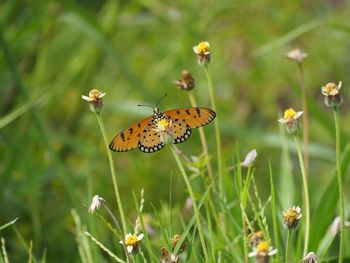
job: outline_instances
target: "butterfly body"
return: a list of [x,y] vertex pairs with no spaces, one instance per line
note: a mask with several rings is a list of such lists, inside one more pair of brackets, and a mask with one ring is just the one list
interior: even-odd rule
[[158,108],[154,108],[154,114],[142,120],[131,125],[131,126],[120,133],[111,141],[109,148],[113,151],[122,152],[131,150],[138,147],[140,151],[147,153],[155,152],[162,149],[166,143],[173,143],[175,144],[184,142],[191,136],[193,128],[197,128],[207,124],[214,120],[216,113],[210,109],[197,107],[192,107],[188,108],[182,108],[170,110],[161,113]]

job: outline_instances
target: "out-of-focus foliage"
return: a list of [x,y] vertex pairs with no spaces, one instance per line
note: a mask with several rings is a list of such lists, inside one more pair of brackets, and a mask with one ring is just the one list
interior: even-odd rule
[[[280,167],[282,146],[277,120],[283,109],[290,106],[299,110],[301,106],[298,85],[298,67],[284,57],[286,52],[295,47],[301,47],[309,56],[303,61],[310,114],[310,188],[312,209],[318,203],[318,199],[329,180],[334,163],[334,131],[330,112],[323,105],[320,87],[330,81],[343,80],[344,103],[341,111],[343,148],[348,140],[350,131],[349,99],[350,67],[349,53],[350,43],[350,6],[346,0],[320,1],[232,1],[228,0],[160,1],[155,0],[125,1],[0,1],[1,48],[0,56],[0,225],[19,216],[16,226],[26,242],[33,240],[33,252],[39,259],[46,249],[47,262],[77,262],[79,258],[75,241],[71,208],[77,209],[83,221],[98,233],[99,238],[112,247],[121,249],[105,228],[96,225],[95,218],[88,217],[86,207],[94,194],[100,194],[107,200],[113,200],[113,192],[105,150],[95,117],[81,97],[94,87],[105,92],[103,118],[110,138],[133,122],[151,114],[150,108],[136,106],[140,103],[153,105],[165,93],[170,94],[161,102],[160,109],[190,106],[186,93],[175,88],[173,81],[180,78],[182,69],[188,69],[196,79],[195,95],[200,106],[210,107],[205,77],[192,50],[192,46],[203,40],[209,41],[211,46],[213,79],[222,131],[225,167],[229,167],[236,158],[235,142],[243,154],[253,148],[257,149],[259,155],[256,161],[256,179],[263,196],[269,195],[268,160],[272,163],[275,179],[278,206],[301,199],[300,193],[288,193],[288,189],[280,188],[285,185],[284,173],[291,171]],[[187,194],[169,148],[154,154],[144,154],[138,151],[113,154],[126,213],[132,222],[136,216],[132,192],[145,189],[145,212],[153,214],[152,202],[157,209],[161,207],[160,200],[167,202],[171,175],[173,207],[179,210],[183,207]],[[6,237],[9,256],[12,262],[23,262],[28,255],[12,228],[7,228],[1,235]],[[195,132],[191,139],[179,147],[188,155],[201,155],[199,134]],[[212,155],[215,155],[214,126],[209,126],[205,129]],[[300,176],[295,176],[292,180],[299,186]],[[292,163],[298,159],[292,154]]]

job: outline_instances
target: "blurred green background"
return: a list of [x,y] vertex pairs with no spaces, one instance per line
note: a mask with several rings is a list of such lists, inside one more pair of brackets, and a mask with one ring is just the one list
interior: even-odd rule
[[[350,75],[350,3],[344,0],[322,1],[239,1],[219,0],[170,1],[150,0],[128,1],[24,1],[0,1],[1,48],[0,58],[0,225],[19,216],[16,228],[26,243],[33,239],[33,253],[39,258],[46,252],[47,262],[79,262],[70,209],[75,208],[81,216],[84,224],[92,224],[86,208],[93,194],[100,194],[116,209],[105,149],[96,119],[80,96],[94,87],[105,92],[103,117],[110,139],[133,122],[151,114],[150,108],[136,107],[138,103],[154,104],[165,93],[169,94],[160,105],[161,110],[190,106],[186,93],[175,88],[172,82],[180,78],[182,69],[188,69],[196,79],[195,95],[200,106],[211,107],[204,71],[199,66],[191,48],[201,40],[210,41],[212,56],[211,66],[224,146],[225,166],[231,166],[236,156],[236,142],[242,156],[253,148],[257,149],[256,180],[264,198],[269,194],[268,161],[272,162],[280,205],[293,205],[296,200],[300,200],[300,192],[287,183],[290,178],[299,186],[300,177],[292,174],[299,173],[296,156],[292,153],[289,165],[290,175],[281,174],[281,138],[277,119],[286,107],[301,108],[298,84],[298,67],[285,58],[285,52],[299,46],[309,55],[304,64],[310,119],[310,180],[311,204],[317,204],[320,195],[329,181],[335,162],[332,114],[323,104],[320,88],[324,83],[343,81],[344,102],[341,115],[343,149],[350,135],[348,102]],[[181,208],[187,198],[183,182],[168,147],[154,154],[144,154],[138,151],[113,154],[125,209],[131,221],[135,219],[135,210],[132,192],[138,194],[144,187],[146,200],[145,211],[152,213],[152,205],[160,208],[160,200],[168,201],[171,176],[173,174],[172,190],[174,206]],[[0,233],[6,240],[11,262],[24,262],[27,258],[27,251],[12,226]],[[197,130],[188,142],[179,146],[186,155],[198,155],[202,152]],[[111,247],[119,246],[102,226],[92,232]],[[205,128],[213,158],[216,152],[213,124]]]

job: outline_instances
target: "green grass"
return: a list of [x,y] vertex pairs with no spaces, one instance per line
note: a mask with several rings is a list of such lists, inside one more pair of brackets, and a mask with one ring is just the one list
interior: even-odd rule
[[[331,110],[324,106],[320,88],[324,83],[342,81],[344,102],[340,110],[340,138],[341,170],[345,193],[345,220],[349,221],[349,190],[350,139],[349,88],[350,5],[345,1],[290,1],[282,4],[278,1],[184,1],[70,1],[14,1],[0,1],[0,216],[1,262],[60,262],[113,262],[108,252],[126,262],[123,248],[120,244],[112,222],[105,210],[98,210],[100,216],[89,214],[87,208],[95,194],[102,196],[120,224],[120,208],[117,204],[104,142],[96,118],[80,95],[86,95],[94,87],[106,93],[102,115],[108,141],[132,123],[152,114],[151,110],[136,104],[153,104],[167,92],[168,96],[160,104],[160,110],[191,106],[188,95],[174,86],[173,81],[180,78],[182,69],[188,69],[195,77],[196,87],[192,92],[198,106],[210,108],[214,97],[219,123],[204,127],[210,158],[203,157],[190,163],[180,157],[198,206],[197,216],[184,205],[189,193],[182,174],[167,145],[163,150],[153,154],[144,154],[137,150],[112,154],[125,221],[126,232],[133,233],[136,219],[140,217],[140,232],[145,233],[140,252],[128,260],[136,262],[159,262],[162,246],[171,251],[171,237],[179,233],[182,239],[173,250],[179,253],[181,241],[187,244],[181,256],[182,262],[204,262],[204,257],[198,231],[203,233],[208,262],[243,262],[252,250],[245,242],[251,231],[264,230],[270,243],[279,250],[271,262],[284,262],[287,231],[282,225],[282,212],[294,205],[303,206],[303,190],[297,152],[292,138],[277,121],[286,108],[302,109],[298,68],[283,55],[294,47],[301,47],[309,56],[303,61],[309,120],[309,167],[308,180],[311,218],[309,248],[326,262],[337,262],[339,254],[339,234],[333,236],[328,229],[335,217],[340,214],[336,164],[335,129]],[[191,48],[201,40],[210,41],[212,57],[210,66],[213,94],[209,93],[207,79]],[[305,210],[300,227],[293,235],[290,256],[296,262],[302,259],[305,225]],[[178,146],[184,155],[199,157],[203,150],[198,130],[194,130],[191,139]],[[253,166],[247,169],[238,165],[253,147],[257,150],[258,156]],[[344,231],[344,262],[350,260],[348,248],[350,244],[349,228]],[[206,164],[210,161],[216,185],[210,185]],[[144,189],[144,208],[140,211],[141,200],[138,194]],[[215,137],[219,130],[221,138]],[[221,140],[221,149],[216,146]]]

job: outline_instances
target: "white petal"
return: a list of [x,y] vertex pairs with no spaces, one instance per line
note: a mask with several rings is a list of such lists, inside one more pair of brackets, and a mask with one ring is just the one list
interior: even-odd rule
[[243,167],[247,167],[251,165],[252,165],[252,164],[256,158],[257,157],[257,153],[255,149],[254,149],[250,151],[246,156],[243,162],[241,162],[241,166]]
[[284,118],[280,118],[279,120],[278,118],[278,122],[279,122],[283,124],[285,124],[287,122]]
[[142,240],[144,236],[144,234],[140,234],[137,238],[138,241]]
[[103,98],[106,94],[107,93],[102,93],[97,97],[99,98]]
[[119,241],[119,243],[123,245],[124,244],[123,241]]
[[82,95],[81,98],[85,100],[90,102],[94,100],[89,97],[84,95]]
[[128,245],[127,250],[129,254],[132,253],[133,247],[134,246],[129,246]]
[[277,253],[277,249],[271,249],[273,250],[269,251],[268,255],[271,256],[276,254]]
[[248,254],[248,257],[253,257],[257,256],[257,252],[255,251],[251,252]]
[[339,83],[337,87],[338,90],[340,90],[342,86],[342,82],[340,80]]
[[193,49],[194,53],[198,54],[198,46],[193,46]]
[[297,115],[293,118],[295,119],[299,118],[303,113],[303,111],[299,111],[295,114]]

